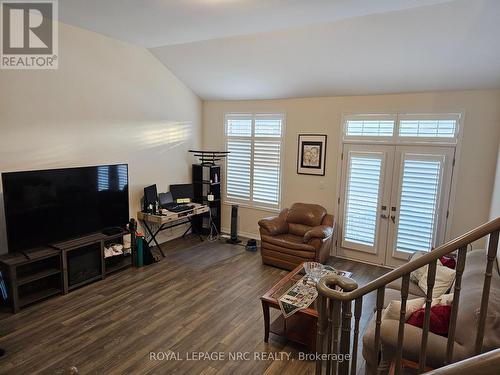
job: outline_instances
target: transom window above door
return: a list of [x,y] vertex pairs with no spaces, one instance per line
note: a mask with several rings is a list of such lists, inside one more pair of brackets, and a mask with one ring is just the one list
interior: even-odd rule
[[353,141],[364,142],[368,141],[398,143],[427,143],[456,144],[458,139],[459,130],[460,114],[410,114],[397,113],[393,114],[364,114],[348,115],[344,116],[343,138],[345,142]]

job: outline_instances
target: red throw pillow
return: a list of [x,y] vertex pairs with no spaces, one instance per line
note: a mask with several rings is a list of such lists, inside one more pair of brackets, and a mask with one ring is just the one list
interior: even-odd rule
[[440,258],[440,262],[441,262],[443,266],[453,269],[455,269],[456,265],[456,260],[452,257],[444,256]]
[[[446,336],[448,335],[448,330],[451,314],[451,305],[436,305],[431,307],[430,312],[430,323],[429,330],[437,335]],[[408,324],[421,328],[423,328],[423,324],[425,315],[425,307],[416,311],[411,315],[407,321]]]

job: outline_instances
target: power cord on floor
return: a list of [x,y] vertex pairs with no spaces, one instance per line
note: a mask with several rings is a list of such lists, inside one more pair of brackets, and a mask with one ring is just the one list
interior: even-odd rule
[[210,208],[209,209],[209,224],[210,230],[207,240],[211,242],[216,241],[219,239],[220,235],[218,230],[217,227],[213,221],[212,216],[212,212]]

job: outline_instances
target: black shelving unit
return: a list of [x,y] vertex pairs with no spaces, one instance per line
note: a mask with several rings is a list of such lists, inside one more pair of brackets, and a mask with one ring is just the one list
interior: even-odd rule
[[[198,215],[192,218],[195,231],[206,235],[210,232],[210,214],[213,222],[219,234],[221,230],[221,169],[219,165],[199,164],[192,164],[192,178],[194,194],[194,201],[197,203],[208,205],[210,209],[210,212],[203,215]],[[210,201],[207,199],[209,194],[213,195],[214,199]]]

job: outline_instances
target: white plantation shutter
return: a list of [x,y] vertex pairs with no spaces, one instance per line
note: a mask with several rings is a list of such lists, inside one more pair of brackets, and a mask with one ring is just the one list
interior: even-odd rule
[[365,139],[368,137],[379,138],[383,137],[390,138],[393,136],[396,116],[391,114],[377,114],[373,115],[351,115],[345,117],[345,121],[344,138],[349,139],[354,139],[358,138]]
[[382,162],[381,158],[365,156],[350,156],[348,171],[344,227],[344,239],[348,241],[370,246],[375,245],[375,237],[376,231],[379,196],[380,178]]
[[230,153],[227,159],[226,199],[228,202],[243,203],[253,206],[277,209],[280,207],[281,191],[281,161],[283,126],[283,116],[275,114],[226,114],[226,148]]
[[385,121],[371,120],[349,120],[347,123],[347,135],[350,136],[392,136],[393,134],[394,121],[389,120]]
[[444,119],[442,120],[401,120],[399,135],[402,137],[424,137],[433,138],[437,137],[442,138],[454,138],[456,134],[457,120]]
[[281,138],[282,134],[282,122],[283,120],[281,115],[256,115],[255,122],[255,137],[266,137]]
[[230,152],[227,158],[227,176],[226,187],[227,197],[231,198],[247,200],[250,195],[250,188],[251,146],[251,140],[234,139],[236,140],[228,140],[227,145],[227,151]]
[[397,250],[406,252],[423,251],[430,251],[433,245],[433,241],[435,228],[435,220],[440,186],[441,166],[441,162],[436,160],[405,160],[403,166],[403,171],[400,206],[399,220],[397,232]]
[[419,138],[426,138],[430,141],[435,140],[435,141],[448,142],[451,140],[456,140],[458,133],[458,127],[460,116],[459,114],[399,114],[399,137],[404,138],[408,138],[412,137]]
[[379,142],[402,142],[406,143],[412,140],[422,142],[456,143],[458,138],[460,114],[414,114],[394,113],[392,114],[366,114],[350,115],[344,116],[344,140],[349,141],[364,141],[371,140]]
[[239,115],[234,115],[226,116],[226,135],[233,137],[238,136],[247,137],[251,137],[252,133],[252,115],[237,114]]
[[280,164],[281,144],[280,140],[272,141],[261,141],[259,140],[254,142],[254,157],[253,180],[253,201],[263,204],[278,207],[280,195]]

